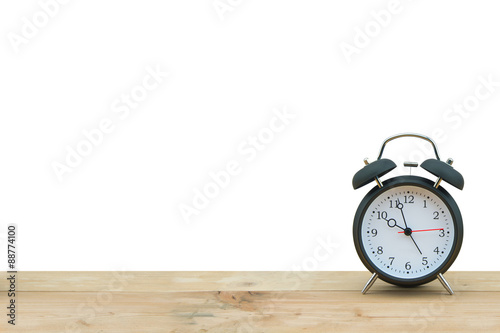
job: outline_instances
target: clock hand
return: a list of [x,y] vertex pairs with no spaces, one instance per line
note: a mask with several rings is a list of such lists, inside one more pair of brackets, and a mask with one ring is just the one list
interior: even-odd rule
[[408,228],[405,218],[403,211],[404,205],[399,201],[401,200],[397,199],[396,204],[396,208],[398,208],[401,212],[406,229],[407,228]]
[[[410,228],[404,228],[398,225],[395,219],[384,219],[387,221],[387,225],[391,228],[397,227],[403,230],[402,232],[397,232],[400,233],[405,233],[405,235],[410,236],[410,237],[417,248],[420,254],[422,254],[421,250],[420,249],[415,241],[411,235],[412,231]],[[403,214],[403,218],[404,220],[404,216]],[[405,224],[406,226],[406,221]]]
[[420,249],[417,244],[413,238],[413,237],[410,233],[410,237],[414,243],[421,255],[422,255],[422,253]]
[[391,228],[397,227],[403,230],[404,230],[406,229],[398,225],[397,224],[397,223],[395,219],[384,219],[387,221],[387,225]]
[[420,254],[422,255],[422,253],[420,249],[414,239],[412,235],[412,231],[407,225],[403,210],[404,206],[398,198],[396,202],[396,207],[401,211],[402,217],[406,228],[404,229],[403,234],[404,232],[406,236],[410,236],[410,237],[415,245]]
[[[416,230],[412,230],[412,232],[421,232],[428,231],[432,231],[445,230],[442,228],[439,228],[435,229],[430,229]],[[397,233],[404,233],[404,231],[400,232]]]

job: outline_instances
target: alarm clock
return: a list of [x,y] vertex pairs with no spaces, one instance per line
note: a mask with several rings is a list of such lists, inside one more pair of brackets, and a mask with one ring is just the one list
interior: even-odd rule
[[[378,278],[391,284],[407,287],[420,285],[438,279],[446,290],[453,295],[453,290],[443,275],[453,263],[459,253],[463,238],[463,220],[458,206],[453,198],[441,185],[442,181],[461,190],[464,186],[463,176],[452,167],[453,160],[441,161],[435,142],[429,137],[412,133],[404,133],[387,138],[382,144],[377,160],[370,163],[365,159],[365,166],[354,175],[352,185],[355,190],[375,181],[375,185],[363,198],[355,214],[353,226],[353,235],[355,247],[360,259],[372,275],[362,291],[364,295]],[[431,144],[436,158],[427,159],[419,166],[438,178],[434,180],[414,175],[397,176],[383,181],[379,179],[397,167],[392,160],[382,157],[386,144],[393,140],[405,137],[411,137],[425,140]],[[404,162],[407,167],[418,167],[418,162]]]

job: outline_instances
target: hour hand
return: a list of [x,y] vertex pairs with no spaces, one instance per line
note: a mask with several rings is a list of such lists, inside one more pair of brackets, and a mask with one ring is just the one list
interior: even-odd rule
[[397,224],[396,220],[391,218],[392,219],[384,219],[387,221],[387,225],[391,228],[397,227],[403,230],[405,230],[405,229]]

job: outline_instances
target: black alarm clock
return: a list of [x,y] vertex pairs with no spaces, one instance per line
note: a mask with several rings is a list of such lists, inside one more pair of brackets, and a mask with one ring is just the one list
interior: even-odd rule
[[[370,163],[365,158],[365,166],[354,175],[352,183],[353,188],[357,189],[372,182],[377,183],[361,201],[354,218],[353,231],[354,244],[360,259],[372,275],[361,293],[365,294],[378,278],[395,285],[408,287],[420,285],[438,279],[450,294],[454,292],[443,276],[459,254],[463,238],[463,222],[459,208],[452,196],[441,186],[442,180],[462,191],[464,184],[464,180],[461,174],[452,167],[453,160],[441,161],[435,142],[428,137],[419,134],[405,133],[390,137],[383,142],[377,161]],[[419,166],[438,178],[433,180],[417,176],[407,175],[394,177],[382,182],[378,179],[397,167],[391,159],[381,158],[386,144],[391,141],[403,137],[412,137],[425,140],[432,144],[436,158],[426,160]],[[417,162],[405,162],[404,165],[410,167],[419,167]]]

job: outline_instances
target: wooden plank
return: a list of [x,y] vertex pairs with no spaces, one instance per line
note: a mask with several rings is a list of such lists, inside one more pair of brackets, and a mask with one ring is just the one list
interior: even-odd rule
[[7,324],[5,307],[8,303],[6,279],[1,279],[0,303],[4,309],[0,323],[0,332],[124,332],[279,332],[423,332],[429,331],[452,332],[500,332],[500,272],[450,272],[445,274],[457,293],[450,297],[437,282],[416,288],[400,288],[378,281],[366,296],[359,293],[370,274],[366,272],[307,272],[289,275],[283,272],[122,272],[117,274],[112,272],[19,272],[16,295],[17,323],[15,328]]
[[[370,276],[370,272],[211,272],[29,272],[18,272],[18,291],[99,291],[103,290],[114,291],[143,292],[194,291],[276,291],[299,290],[317,290],[360,291]],[[445,276],[455,290],[460,291],[500,291],[500,272],[452,272],[445,273]],[[424,290],[442,291],[442,288],[438,281],[417,288],[405,289],[409,292]],[[372,290],[394,290],[399,288],[377,280]],[[0,279],[0,291],[7,290],[8,280]]]
[[[329,291],[267,292],[235,292],[112,293],[108,295],[85,292],[23,292],[19,298],[20,308],[17,320],[16,330],[27,333],[34,332],[150,332],[341,332],[345,331],[364,332],[422,332],[427,330],[446,332],[500,331],[500,292],[461,292],[453,296],[433,292],[413,293],[386,291],[367,295],[351,292]],[[5,320],[1,321],[0,327],[6,328]],[[0,299],[4,305],[4,296]]]

